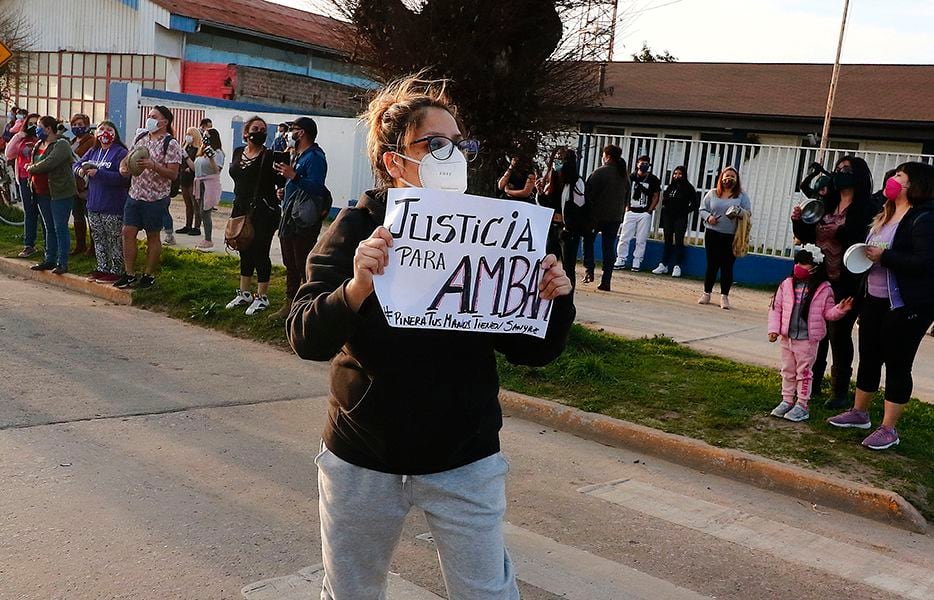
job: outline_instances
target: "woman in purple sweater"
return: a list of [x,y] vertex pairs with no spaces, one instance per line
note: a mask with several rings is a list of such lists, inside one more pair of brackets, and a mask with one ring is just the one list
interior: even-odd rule
[[116,126],[111,121],[102,121],[97,128],[95,145],[74,164],[75,175],[85,178],[88,184],[88,197],[87,204],[88,218],[97,258],[97,270],[88,275],[88,280],[100,283],[114,283],[124,271],[122,244],[123,213],[130,181],[119,173],[119,165],[128,152],[118,133]]

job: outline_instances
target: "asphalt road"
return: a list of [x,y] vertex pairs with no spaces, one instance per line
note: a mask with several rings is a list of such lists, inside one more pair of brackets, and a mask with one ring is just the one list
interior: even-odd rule
[[[117,306],[5,276],[0,277],[0,333],[5,347],[0,384],[0,599],[96,598],[285,600],[316,597],[320,558],[314,458],[325,416],[326,367],[262,345],[232,338],[137,309]],[[511,462],[507,535],[525,599],[726,598],[873,599],[934,597],[934,543],[931,539],[634,453],[611,448],[515,419],[506,419],[502,445]],[[412,513],[395,557],[390,598],[416,600],[445,596],[442,580],[423,516]]]

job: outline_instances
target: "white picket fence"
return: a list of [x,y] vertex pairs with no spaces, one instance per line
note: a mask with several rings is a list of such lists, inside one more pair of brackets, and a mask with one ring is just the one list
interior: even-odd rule
[[[672,171],[678,166],[685,165],[688,178],[702,196],[715,185],[717,175],[724,166],[733,165],[740,174],[742,188],[750,197],[753,215],[752,220],[751,244],[753,253],[777,256],[791,256],[793,243],[790,216],[793,207],[805,197],[796,189],[808,166],[816,160],[816,148],[705,141],[590,134],[566,137],[569,146],[578,148],[581,164],[581,174],[585,177],[601,164],[602,148],[609,144],[621,146],[626,163],[632,168],[640,154],[652,157],[653,173],[662,180],[663,187],[670,182]],[[840,157],[851,154],[864,158],[872,172],[875,188],[880,188],[885,172],[906,161],[934,162],[934,156],[929,155],[855,151],[832,149],[826,153],[824,165],[829,171]],[[702,245],[702,225],[695,216],[690,224],[686,243]],[[656,211],[652,234],[658,237],[660,211]]]

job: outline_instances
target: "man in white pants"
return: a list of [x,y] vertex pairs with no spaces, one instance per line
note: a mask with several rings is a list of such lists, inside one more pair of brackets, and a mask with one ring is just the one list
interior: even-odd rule
[[630,252],[630,243],[635,237],[635,249],[633,254],[632,271],[639,271],[644,257],[646,244],[652,220],[652,215],[659,201],[661,185],[660,180],[651,173],[650,156],[644,155],[638,158],[636,172],[631,175],[631,193],[626,205],[624,218],[619,231],[619,239],[617,247],[617,259],[614,265],[614,269],[624,269],[628,261]]

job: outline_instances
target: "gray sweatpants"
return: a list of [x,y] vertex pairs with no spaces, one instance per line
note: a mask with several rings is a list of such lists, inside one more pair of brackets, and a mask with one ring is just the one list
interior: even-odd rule
[[325,576],[320,600],[385,600],[387,577],[393,552],[398,543],[407,513],[414,506],[424,511],[437,548],[449,600],[518,600],[519,594],[512,565],[505,547],[502,525],[506,506],[505,485],[508,463],[499,453],[456,469],[429,475],[403,476],[368,470],[343,461],[322,445],[323,450],[315,460],[318,467],[319,506]]

